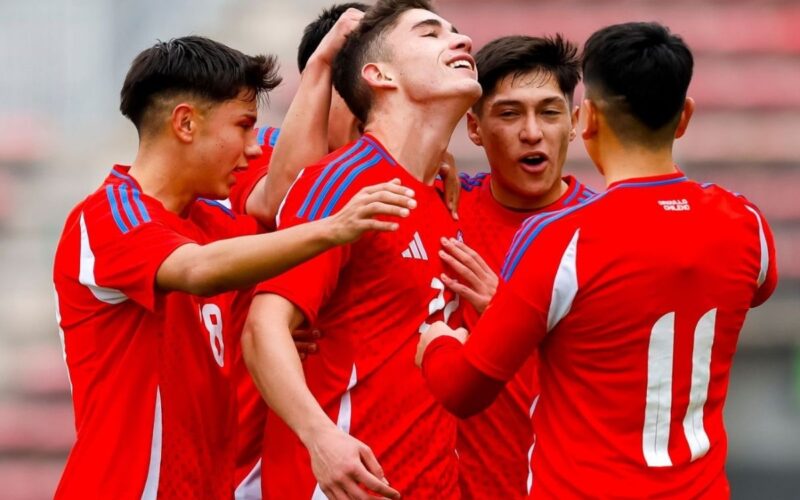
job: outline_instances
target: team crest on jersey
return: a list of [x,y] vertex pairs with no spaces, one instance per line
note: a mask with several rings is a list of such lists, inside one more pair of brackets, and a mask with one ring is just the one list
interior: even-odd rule
[[461,230],[459,230],[461,229],[457,230],[456,237],[457,240],[463,243],[463,234]]

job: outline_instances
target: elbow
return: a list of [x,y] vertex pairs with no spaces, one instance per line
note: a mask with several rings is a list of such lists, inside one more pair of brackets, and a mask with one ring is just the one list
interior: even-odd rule
[[452,397],[440,399],[441,403],[448,412],[461,419],[465,419],[473,416],[481,412],[490,405],[491,401],[481,401],[469,395],[459,397]]
[[185,273],[185,286],[184,291],[193,295],[204,297],[209,297],[229,290],[217,278],[217,274],[211,266],[204,264],[196,264],[189,267]]

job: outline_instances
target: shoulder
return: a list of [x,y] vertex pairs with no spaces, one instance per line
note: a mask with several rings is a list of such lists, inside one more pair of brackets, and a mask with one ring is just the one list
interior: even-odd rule
[[602,204],[603,193],[590,198],[580,204],[576,204],[556,211],[538,213],[528,218],[520,227],[511,243],[502,272],[503,278],[507,280],[511,277],[522,259],[534,244],[543,251],[564,249],[563,244],[570,241],[576,236],[585,220],[592,217],[592,213]]
[[160,217],[163,207],[156,201],[142,194],[140,190],[134,183],[124,180],[118,182],[106,182],[83,202],[81,214],[87,224],[99,225],[117,234],[126,234],[143,225],[147,224]]
[[[360,189],[366,186],[389,180],[397,176],[398,165],[380,146],[368,137],[362,138],[326,156],[319,162],[304,169],[299,175],[288,196],[288,200],[300,205],[294,208],[298,218],[314,220],[326,217]],[[294,207],[286,206],[290,211]]]

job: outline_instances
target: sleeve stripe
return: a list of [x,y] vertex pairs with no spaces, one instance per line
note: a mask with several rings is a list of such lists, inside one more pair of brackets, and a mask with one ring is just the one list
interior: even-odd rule
[[573,191],[569,196],[562,204],[565,207],[570,205],[578,194],[580,190],[579,188],[580,188],[579,184],[576,182],[574,186],[572,186]]
[[273,127],[263,127],[258,130],[257,139],[257,141],[260,146],[263,146],[265,143],[265,139],[267,132],[268,132],[273,129],[271,128]]
[[350,173],[339,186],[327,204],[320,218],[323,218],[329,216],[341,197],[345,190],[350,186],[357,176],[361,174],[365,170],[373,166],[380,161],[381,157],[380,153],[376,153],[367,161],[351,171]]
[[510,279],[523,256],[532,242],[541,231],[551,223],[564,217],[604,197],[606,192],[589,199],[586,203],[577,205],[554,212],[533,216],[526,221],[517,233],[507,254],[505,262],[501,271],[502,278],[506,281]]
[[[342,163],[332,170],[332,172],[316,199],[307,218],[311,220],[316,219],[319,211],[325,199],[333,188],[338,179],[349,169],[355,165],[374,150],[373,146],[366,145],[366,147],[353,157]],[[326,166],[326,171],[328,171]]]
[[114,185],[106,185],[106,193],[110,206],[113,218],[114,218],[115,222],[122,233],[127,233],[129,229],[122,219],[117,202],[114,191]]
[[298,216],[303,217],[311,202],[316,195],[316,193],[322,183],[333,168],[339,163],[347,159],[364,144],[361,140],[359,140],[343,154],[335,159],[327,165],[321,174],[316,180],[312,186],[298,213]]
[[131,205],[130,198],[128,192],[128,188],[126,184],[121,184],[118,188],[119,195],[122,203],[123,208],[131,227],[135,227],[139,225],[139,221]]
[[135,203],[144,222],[150,222],[151,219],[147,210],[145,206],[142,202],[140,198],[140,194],[139,190],[134,188],[132,191],[132,195]]
[[369,137],[364,135],[363,139],[376,149],[387,162],[392,166],[396,166],[397,164],[395,160],[391,156],[381,145]]
[[770,263],[769,258],[769,252],[760,214],[756,210],[745,204],[745,208],[754,214],[757,220],[759,233],[760,250],[761,254],[760,265],[761,265],[759,274],[757,279],[757,283],[760,288],[765,281]]
[[276,143],[279,136],[280,129],[276,128],[273,128],[271,134],[270,132],[269,145],[270,147],[274,147]]

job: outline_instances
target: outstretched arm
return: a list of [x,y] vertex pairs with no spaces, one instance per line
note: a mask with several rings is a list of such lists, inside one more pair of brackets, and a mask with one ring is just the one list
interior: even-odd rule
[[198,295],[211,295],[225,291],[253,285],[276,275],[299,263],[309,259],[334,246],[351,242],[359,238],[365,231],[395,231],[398,223],[379,220],[374,217],[381,215],[406,217],[417,204],[412,198],[413,191],[400,185],[398,179],[390,182],[364,188],[340,211],[330,217],[289,228],[275,233],[246,236],[216,241],[206,245],[188,244],[179,247],[166,258],[159,268],[156,277],[156,284],[163,290],[179,290]]
[[344,12],[311,56],[302,74],[298,89],[281,126],[281,130],[270,161],[269,174],[258,182],[246,200],[246,210],[248,214],[257,218],[268,227],[272,227],[281,202],[301,169],[317,161],[328,153],[328,119],[331,102],[332,84],[332,61],[342,46],[347,36],[357,25],[363,14],[360,10],[350,8]]
[[242,347],[245,361],[259,390],[267,403],[298,436],[309,451],[313,471],[324,493],[330,498],[353,498],[367,500],[372,497],[359,486],[364,486],[369,490],[389,498],[399,498],[399,493],[387,485],[381,468],[369,447],[339,429],[327,416],[307,387],[299,358],[291,337],[291,330],[300,325],[303,317],[299,309],[284,297],[273,294],[261,294],[254,298],[242,337]]

